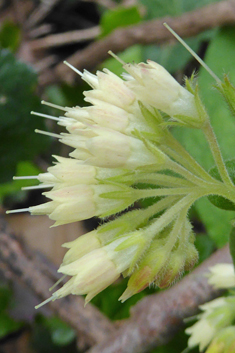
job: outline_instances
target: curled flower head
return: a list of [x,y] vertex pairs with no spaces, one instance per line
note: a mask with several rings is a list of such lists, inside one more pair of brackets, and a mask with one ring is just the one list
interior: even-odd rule
[[[178,84],[168,72],[157,64],[150,61],[146,64],[132,65],[123,65],[132,77],[126,76],[124,80],[107,70],[93,74],[85,70],[80,76],[91,86],[91,90],[84,92],[85,100],[91,105],[84,107],[60,108],[65,111],[65,116],[54,118],[65,130],[59,134],[44,133],[73,148],[68,158],[55,156],[56,162],[47,171],[34,177],[41,183],[35,187],[48,189],[43,194],[50,200],[46,203],[23,210],[35,215],[47,215],[55,222],[55,226],[96,217],[104,218],[108,216],[120,214],[112,220],[72,242],[63,245],[68,248],[59,272],[69,277],[68,281],[52,295],[51,300],[57,299],[69,294],[86,294],[88,301],[122,275],[130,277],[127,289],[120,298],[123,301],[151,284],[161,287],[167,287],[176,281],[184,271],[192,268],[198,257],[194,244],[194,238],[187,214],[188,210],[197,198],[203,196],[199,191],[200,183],[204,181],[194,171],[194,166],[189,172],[184,168],[189,164],[174,149],[176,145],[175,140],[168,129],[161,111],[165,112],[171,116],[189,116],[197,120],[197,111],[193,94]],[[146,208],[140,209],[137,202],[146,198],[155,201]],[[132,210],[127,209],[134,204],[136,209]],[[36,115],[52,118],[43,114],[35,113]]]

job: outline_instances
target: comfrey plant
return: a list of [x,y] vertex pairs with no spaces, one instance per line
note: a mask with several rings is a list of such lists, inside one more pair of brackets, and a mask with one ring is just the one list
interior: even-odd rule
[[[152,284],[162,288],[171,285],[186,271],[191,270],[199,257],[194,244],[194,236],[188,216],[188,211],[195,201],[203,196],[218,195],[217,204],[221,200],[233,207],[235,202],[235,187],[224,162],[206,111],[200,99],[197,85],[193,77],[185,80],[185,87],[181,86],[165,69],[150,59],[147,63],[129,64],[122,62],[123,68],[127,73],[120,78],[108,70],[98,71],[95,75],[85,70],[81,73],[70,65],[92,89],[84,93],[85,101],[91,104],[87,107],[56,107],[65,112],[65,116],[57,118],[37,113],[33,114],[56,120],[67,131],[58,135],[52,133],[37,131],[59,139],[59,141],[73,148],[69,158],[55,156],[56,162],[47,172],[34,177],[41,183],[39,187],[51,189],[43,194],[51,200],[44,204],[10,212],[28,211],[34,215],[48,215],[58,225],[87,219],[95,216],[105,219],[110,216],[118,215],[91,232],[80,237],[74,241],[64,244],[68,250],[58,271],[70,279],[61,288],[55,291],[47,301],[58,299],[69,294],[86,295],[86,303],[122,275],[129,278],[127,288],[120,298],[122,302]],[[173,136],[169,128],[174,125],[202,130],[207,138],[216,166],[212,175],[202,168]],[[222,82],[215,76],[218,88],[226,99],[234,112],[235,105],[235,90],[227,78]],[[127,209],[133,204],[145,198],[150,198],[154,201],[150,207]]]

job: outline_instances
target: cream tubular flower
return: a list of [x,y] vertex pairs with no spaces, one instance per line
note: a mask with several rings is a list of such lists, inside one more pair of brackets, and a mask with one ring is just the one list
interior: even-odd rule
[[[85,92],[84,93],[85,97],[85,101],[92,103],[92,100],[95,99],[112,104],[113,105],[128,111],[129,107],[133,104],[136,99],[135,95],[125,84],[123,80],[113,73],[106,69],[102,70],[104,72],[98,71],[96,76],[91,74],[86,71],[83,72],[82,78],[95,89]],[[97,83],[94,86],[94,81]]]
[[[93,297],[112,283],[128,268],[135,255],[138,248],[138,241],[129,246],[119,250],[120,245],[130,238],[131,234],[115,240],[106,246],[100,247],[98,243],[95,242],[94,250],[90,249],[91,251],[80,257],[80,253],[75,261],[75,252],[66,259],[61,266],[58,271],[59,272],[72,277],[64,286],[53,294],[51,299],[57,299],[65,296],[69,294],[75,294],[79,295],[83,294],[87,294],[86,303],[90,301]],[[71,246],[70,250],[80,242],[79,237]],[[95,237],[93,232],[88,236],[87,241],[90,236]],[[80,241],[83,242],[84,238]]]
[[139,100],[161,110],[171,116],[181,115],[196,118],[197,116],[197,111],[194,100],[194,95],[188,91],[183,87],[160,65],[153,61],[149,60],[148,59],[147,64],[143,63],[137,64],[126,64],[122,67],[131,75],[127,75],[123,76],[128,79],[126,83],[127,87],[131,89],[136,95]]
[[157,157],[149,151],[141,140],[123,134],[113,130],[97,127],[93,127],[79,126],[79,128],[71,134],[62,134],[60,141],[76,149],[69,155],[72,157],[83,160],[87,164],[91,164],[95,166],[107,168],[118,168],[135,169],[140,166],[149,165],[164,165],[166,161],[166,157],[159,149],[159,153]]
[[43,183],[47,184],[51,182],[53,186],[61,187],[61,186],[82,184],[86,183],[87,184],[96,184],[96,179],[97,171],[95,167],[86,165],[81,161],[75,159],[56,156],[53,157],[57,160],[55,165],[48,168],[48,173],[43,173],[38,175],[38,180]]
[[132,195],[130,190],[130,194],[125,197],[117,199],[115,198],[102,198],[102,194],[115,193],[124,193],[127,189],[124,190],[123,187],[102,184],[100,185],[91,185],[79,184],[81,185],[64,186],[66,187],[52,189],[51,191],[42,193],[53,201],[36,206],[29,207],[29,211],[34,215],[41,215],[48,214],[49,218],[55,221],[55,226],[73,222],[90,218],[97,216],[112,214],[122,210],[133,203]]
[[66,186],[78,185],[79,184],[84,184],[88,185],[93,184],[98,184],[98,180],[103,180],[109,178],[114,177],[124,172],[120,169],[101,168],[86,164],[81,160],[71,158],[67,158],[56,156],[53,157],[58,161],[54,165],[48,168],[48,172],[39,174],[36,178],[42,183],[41,186],[50,186],[56,188],[62,188]]
[[[142,131],[151,131],[143,118],[137,103],[133,104],[131,108],[127,111],[124,109],[116,106],[112,104],[95,99],[91,99],[89,100],[92,105],[87,107],[76,107],[71,109],[65,114],[67,118],[62,119],[59,124],[67,127],[68,131],[78,121],[86,124],[98,126],[110,129],[121,132],[128,135],[131,135],[131,132],[136,129]],[[69,117],[72,120],[68,120]]]
[[65,243],[62,246],[69,249],[68,250],[64,257],[62,265],[66,265],[75,261],[92,251],[101,247],[101,241],[100,241],[96,230],[90,232],[80,236],[76,239],[73,241]]
[[235,277],[234,268],[233,264],[223,264],[221,263],[209,268],[210,272],[211,273],[207,275],[208,277],[208,283],[216,288],[221,289],[223,289],[235,287]]

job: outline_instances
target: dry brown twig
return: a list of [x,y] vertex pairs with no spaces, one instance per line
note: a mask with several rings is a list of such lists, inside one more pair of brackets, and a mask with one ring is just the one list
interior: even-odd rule
[[63,45],[68,44],[78,43],[83,41],[92,40],[97,37],[100,33],[100,28],[99,26],[95,26],[90,28],[81,30],[76,30],[57,34],[49,35],[41,39],[34,40],[30,42],[31,49],[35,51],[35,50],[39,50],[51,47],[59,46]]
[[[208,283],[204,274],[208,271],[208,267],[212,266],[219,262],[231,262],[228,246],[217,252],[177,284],[168,290],[146,297],[131,308],[131,317],[123,321],[117,326],[100,313],[98,309],[88,304],[84,309],[84,301],[82,297],[71,296],[52,302],[48,304],[53,311],[76,330],[81,348],[93,347],[88,353],[136,353],[145,352],[154,347],[167,343],[170,339],[183,325],[183,319],[196,313],[199,305],[219,295],[219,291],[212,288]],[[25,250],[15,236],[10,233],[2,216],[0,222],[0,262],[7,268],[6,275],[12,279],[19,280],[29,287],[41,301],[48,299],[48,290],[58,278],[48,262],[40,261],[30,252]]]
[[44,19],[51,10],[52,12],[53,7],[61,0],[42,0],[39,5],[31,14],[28,19],[26,23],[26,25],[29,29],[30,28],[36,25]]
[[[172,34],[162,25],[165,21],[183,38],[194,36],[206,30],[219,26],[231,24],[235,23],[235,0],[226,0],[199,9],[194,11],[185,13],[181,16],[172,18],[168,17],[143,23],[139,25],[118,29],[103,39],[93,43],[84,49],[77,52],[67,59],[70,63],[80,70],[85,68],[91,70],[108,57],[108,50],[118,53],[135,44],[162,44],[172,39]],[[77,74],[61,63],[50,73],[46,72],[42,78],[41,83],[45,84],[62,80],[72,84]]]

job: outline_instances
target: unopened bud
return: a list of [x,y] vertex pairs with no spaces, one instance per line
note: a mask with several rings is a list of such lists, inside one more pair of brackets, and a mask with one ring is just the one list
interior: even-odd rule
[[127,85],[136,95],[139,100],[161,110],[171,116],[181,115],[195,118],[197,116],[197,112],[193,94],[188,91],[183,87],[160,65],[153,61],[149,60],[148,59],[147,64],[143,63],[137,64],[128,64],[124,65],[124,69],[132,76],[130,80],[127,81]]
[[226,288],[230,288],[235,287],[235,280],[234,265],[232,264],[218,264],[214,266],[209,268],[210,272],[210,274],[208,274],[208,283],[217,288],[221,289]]

